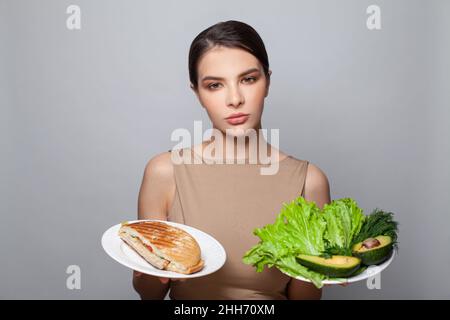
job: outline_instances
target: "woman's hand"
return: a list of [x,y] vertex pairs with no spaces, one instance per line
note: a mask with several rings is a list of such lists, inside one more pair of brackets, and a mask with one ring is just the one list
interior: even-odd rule
[[[179,281],[183,282],[187,279],[168,278],[164,277],[157,277],[159,281],[163,284],[165,284],[169,282],[169,280],[174,281]],[[138,277],[142,276],[143,273],[136,271],[135,272],[136,277]]]
[[162,283],[164,284],[169,282],[169,280],[172,281],[179,281],[184,282],[186,279],[169,278],[162,277],[158,277],[158,278],[161,282]]

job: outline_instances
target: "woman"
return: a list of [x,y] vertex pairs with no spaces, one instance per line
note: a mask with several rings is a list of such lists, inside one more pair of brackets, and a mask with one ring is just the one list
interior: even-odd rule
[[[259,168],[266,163],[248,163],[251,148],[246,140],[244,164],[207,164],[201,151],[215,143],[216,139],[206,140],[200,145],[182,149],[181,153],[188,152],[191,156],[201,160],[201,164],[174,164],[170,151],[158,155],[151,159],[146,166],[138,200],[138,218],[167,220],[187,224],[209,233],[221,242],[227,253],[227,261],[221,269],[211,275],[182,281],[152,276],[134,272],[133,283],[135,289],[143,299],[163,299],[169,290],[171,299],[321,299],[321,291],[309,283],[296,280],[287,276],[274,267],[257,274],[254,267],[243,264],[242,259],[243,254],[260,240],[252,234],[253,229],[274,222],[284,202],[290,202],[300,194],[320,207],[330,202],[329,182],[325,174],[316,165],[286,154],[266,142],[260,131],[264,99],[268,95],[271,75],[267,54],[262,40],[252,26],[236,21],[229,21],[216,24],[203,31],[192,42],[189,54],[189,68],[191,87],[210,119],[214,128],[224,136],[224,141],[239,136],[243,130],[253,129],[257,131],[257,141],[267,148],[269,154],[277,159],[278,171],[272,175],[261,175]],[[215,155],[220,154],[225,163],[228,157],[227,143],[214,145]]]

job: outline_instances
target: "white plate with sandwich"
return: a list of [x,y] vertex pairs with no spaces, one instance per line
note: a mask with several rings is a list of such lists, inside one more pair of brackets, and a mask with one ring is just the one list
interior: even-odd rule
[[102,245],[107,254],[121,264],[136,271],[159,277],[174,278],[193,278],[205,276],[219,270],[224,264],[226,260],[226,253],[222,245],[210,235],[193,227],[169,221],[155,220],[136,220],[115,225],[108,229],[102,236]]

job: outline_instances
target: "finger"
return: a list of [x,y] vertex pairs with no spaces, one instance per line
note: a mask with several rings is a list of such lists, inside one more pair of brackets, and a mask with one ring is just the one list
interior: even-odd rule
[[169,278],[163,278],[159,277],[158,279],[162,282],[161,283],[165,284],[169,282]]

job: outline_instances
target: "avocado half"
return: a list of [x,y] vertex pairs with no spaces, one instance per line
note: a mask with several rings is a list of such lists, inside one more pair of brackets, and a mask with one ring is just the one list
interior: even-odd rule
[[304,266],[312,270],[330,277],[347,277],[351,275],[359,269],[361,263],[360,259],[356,257],[346,256],[334,255],[330,258],[326,258],[318,256],[304,255],[298,255],[296,258],[299,263]]
[[390,236],[381,235],[374,238],[369,238],[361,242],[354,245],[352,251],[353,251],[353,255],[361,259],[361,260],[364,265],[372,265],[379,264],[383,262],[388,259],[393,249],[393,243]]

